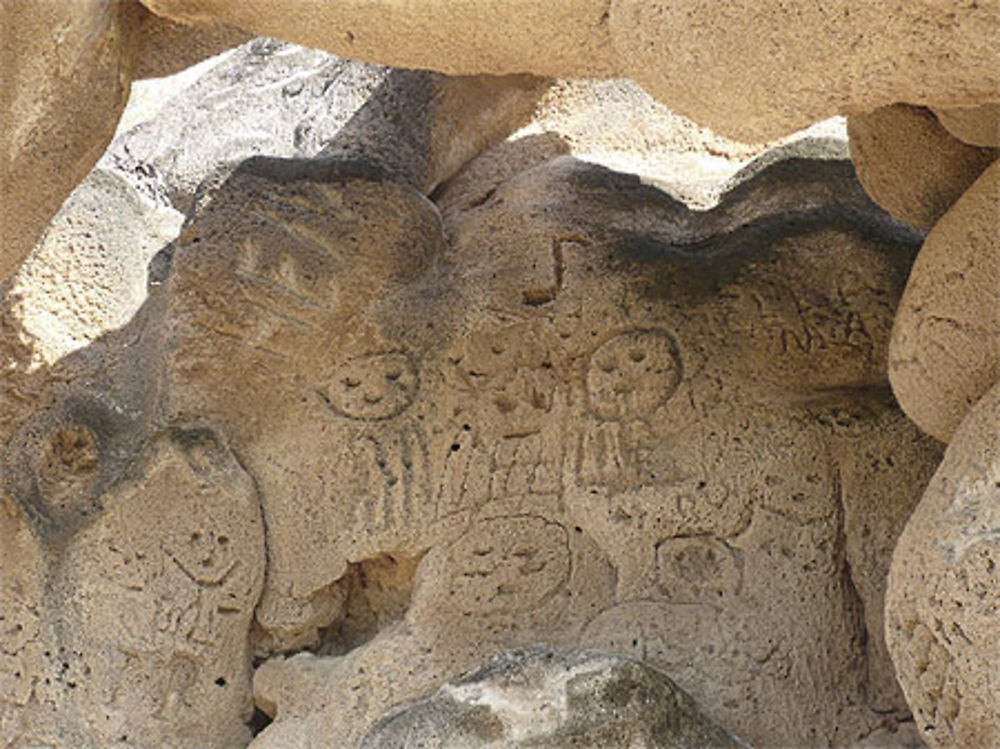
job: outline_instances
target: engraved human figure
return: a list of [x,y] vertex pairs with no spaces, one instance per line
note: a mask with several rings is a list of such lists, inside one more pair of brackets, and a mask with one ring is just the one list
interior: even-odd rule
[[544,319],[520,319],[512,315],[493,314],[482,320],[467,333],[459,353],[451,358],[447,369],[462,424],[449,449],[440,488],[440,504],[444,513],[477,508],[491,502],[507,504],[510,510],[523,510],[527,497],[558,497],[561,490],[562,433],[565,406],[563,356],[558,342]]

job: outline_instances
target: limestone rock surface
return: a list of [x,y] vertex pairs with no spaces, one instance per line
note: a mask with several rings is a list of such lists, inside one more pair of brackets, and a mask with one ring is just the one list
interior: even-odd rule
[[120,171],[98,167],[74,190],[52,222],[42,240],[12,280],[10,294],[23,336],[33,347],[33,361],[49,363],[91,342],[104,332],[127,324],[146,297],[147,265],[152,256],[178,235],[184,217],[168,206],[149,201]]
[[897,398],[908,415],[926,432],[947,441],[970,408],[1000,377],[1000,196],[1000,162],[994,162],[951,208],[929,234],[914,265],[895,320],[890,351],[889,375]]
[[108,157],[121,171],[139,173],[177,209],[186,213],[201,182],[212,176],[220,180],[240,162],[253,156],[312,157],[321,154],[361,162],[429,192],[485,146],[503,137],[528,120],[546,83],[528,76],[451,79],[426,72],[393,70],[337,58],[328,54],[268,39],[256,39],[232,52],[161,109],[158,115],[118,137]]
[[438,690],[432,697],[398,710],[382,719],[362,741],[362,749],[392,749],[406,745],[439,749],[487,749],[491,747],[510,749],[545,746],[551,749],[595,749],[614,746],[623,749],[736,749],[746,746],[701,715],[693,701],[664,675],[638,662],[587,652],[562,653],[541,649],[508,653]]
[[[766,143],[742,143],[725,138],[677,114],[627,79],[603,80],[559,80],[542,98],[532,121],[518,132],[517,137],[543,137],[557,135],[561,142],[553,145],[550,156],[565,152],[580,159],[639,176],[647,184],[655,185],[693,208],[711,208],[734,182],[743,181],[748,175],[739,173],[746,168],[761,169],[768,163],[793,157],[839,159],[848,159],[847,136],[843,118],[833,118],[782,139]],[[477,160],[477,172],[504,173],[506,155],[497,151],[494,160]]]
[[1000,4],[993,0],[958,7],[949,2],[897,3],[890,8],[879,3],[838,0],[827,2],[768,0],[750,3],[707,0],[612,0],[609,23],[621,70],[658,98],[703,125],[741,140],[764,140],[790,132],[835,114],[867,111],[898,102],[941,107],[961,107],[996,101],[1000,85],[1000,50],[995,43],[1000,21]]
[[976,147],[960,141],[947,130],[929,110],[905,105],[895,105],[864,114],[851,115],[848,119],[851,155],[861,181],[872,199],[899,219],[928,232],[1000,153],[996,149]]
[[35,421],[20,437],[27,451],[6,457],[6,489],[16,489],[22,505],[5,502],[6,518],[16,523],[3,537],[5,551],[25,550],[22,558],[4,561],[4,678],[0,695],[0,720],[9,746],[94,747],[188,747],[196,736],[200,747],[245,747],[251,710],[248,630],[264,574],[264,536],[256,496],[251,479],[209,433],[164,433],[120,475],[108,475],[116,428],[96,405],[77,402]]
[[610,6],[609,0],[583,0],[544,2],[529,0],[494,2],[435,0],[417,3],[400,0],[381,0],[375,3],[353,0],[338,3],[336,7],[305,3],[291,7],[280,0],[252,0],[243,3],[226,0],[144,0],[144,4],[156,13],[187,22],[218,20],[253,32],[325,50],[352,59],[372,61],[409,69],[430,69],[453,75],[533,73],[544,76],[608,77],[616,70],[607,20]]
[[153,11],[176,19],[212,19],[356,59],[407,67],[427,68],[452,74],[523,73],[561,77],[630,77],[679,112],[720,133],[751,142],[771,140],[837,114],[870,110],[898,102],[943,108],[970,107],[997,101],[1000,88],[1000,53],[995,42],[1000,22],[1000,5],[994,0],[957,6],[948,2],[900,3],[890,9],[877,3],[764,0],[753,4],[710,0],[622,0],[482,2],[439,0],[423,2],[348,0],[335,4],[301,4],[292,10],[276,0],[145,0]]
[[219,23],[197,24],[178,23],[156,15],[148,11],[142,17],[137,30],[136,55],[134,74],[136,79],[155,78],[173,75],[206,59],[250,41],[253,35],[240,29]]
[[[310,649],[314,653],[266,658],[255,675],[256,704],[275,719],[254,741],[254,749],[357,743],[388,708],[427,694],[496,653],[541,642],[632,656],[667,673],[715,722],[753,741],[803,745],[850,744],[906,723],[906,712],[878,637],[883,571],[896,536],[938,459],[939,451],[889,404],[883,367],[892,313],[918,238],[869,204],[845,164],[790,161],[766,168],[706,213],[697,213],[631,177],[559,157],[512,175],[475,204],[444,211],[447,240],[429,203],[396,185],[330,172],[320,164],[253,162],[237,172],[190,222],[174,253],[167,281],[169,420],[206,419],[228,435],[258,484],[268,531],[269,569],[255,634],[259,655]],[[256,392],[259,407],[247,412],[244,393]]]
[[935,110],[935,114],[944,127],[956,137],[963,141],[977,146],[1000,147],[1000,103],[990,103],[977,107],[972,107],[957,109],[941,109]]
[[132,3],[109,3],[104,0],[82,0],[73,3],[51,2],[5,2],[0,9],[0,24],[4,39],[0,64],[4,76],[0,91],[0,228],[4,243],[0,251],[0,280],[9,277],[31,250],[62,203],[93,166],[109,142],[128,97],[133,61],[131,38],[143,9]]
[[887,638],[897,672],[922,735],[931,747],[990,746],[1000,743],[1000,673],[995,666],[1000,658],[1000,484],[1000,385],[983,397],[958,428],[941,465],[903,533],[893,557],[887,601]]
[[[201,161],[149,157],[172,136],[155,122],[185,112],[218,129],[211,91],[196,81],[112,149],[101,178],[126,216],[183,204],[188,213],[182,233],[148,263],[148,297],[120,326],[44,367],[31,360],[31,339],[9,312],[45,274],[0,287],[0,444],[0,543],[17,553],[0,557],[4,649],[0,655],[0,728],[18,744],[69,747],[355,747],[390,710],[426,697],[497,654],[542,643],[629,657],[668,676],[714,724],[761,745],[913,747],[911,721],[882,639],[885,568],[897,536],[940,458],[939,446],[909,423],[892,401],[885,372],[893,313],[921,237],[870,203],[845,161],[796,159],[794,150],[770,151],[732,176],[727,192],[701,212],[632,176],[563,155],[567,145],[628,153],[632,142],[585,126],[586,115],[614,127],[602,97],[631,96],[619,86],[546,104],[535,122],[556,124],[497,145],[447,179],[471,155],[515,125],[545,82],[527,78],[458,80],[376,69],[265,40],[207,63],[202,70],[236,88],[213,93],[249,122],[268,123],[251,102],[283,112],[276,127],[245,147],[187,137]],[[114,288],[132,289],[158,242],[138,237],[109,246],[108,293],[80,286],[81,298],[115,299]],[[690,127],[678,140],[740,162],[758,152]],[[349,114],[327,123],[328,98],[340,97]],[[316,82],[322,92],[307,101],[288,84]],[[79,266],[46,261],[54,280]]]

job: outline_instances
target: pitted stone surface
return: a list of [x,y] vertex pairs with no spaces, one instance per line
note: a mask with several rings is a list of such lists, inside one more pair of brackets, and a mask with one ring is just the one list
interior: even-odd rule
[[362,749],[388,749],[401,746],[435,747],[441,749],[470,749],[546,747],[553,749],[617,747],[624,749],[736,749],[747,746],[700,715],[694,702],[662,674],[635,661],[583,652],[562,653],[541,649],[507,653],[456,681],[446,685],[428,699],[396,711],[379,722],[361,743]]
[[[877,570],[850,585],[849,563],[883,570],[896,534],[936,461],[937,448],[904,423],[879,392],[891,316],[917,238],[871,206],[843,164],[790,161],[765,169],[707,214],[697,214],[628,176],[558,158],[505,181],[480,205],[445,214],[447,240],[431,205],[405,187],[351,175],[331,164],[256,161],[237,172],[190,222],[174,253],[166,286],[168,419],[203,418],[229,436],[260,490],[269,543],[268,581],[257,614],[259,654],[310,647],[325,655],[267,660],[258,672],[257,703],[276,717],[254,746],[321,745],[330,736],[355,744],[385,709],[424,694],[495,653],[541,640],[633,655],[667,672],[716,722],[755,741],[852,742],[906,718],[881,646],[865,646],[883,597]],[[335,633],[348,608],[350,566],[383,555],[420,556],[404,618],[383,624],[361,645],[344,650]],[[875,483],[887,494],[872,517],[859,511]],[[245,393],[256,392],[260,406],[248,413]]]
[[78,2],[4,3],[0,11],[0,23],[5,35],[0,62],[5,78],[0,90],[0,231],[4,241],[0,254],[0,280],[10,277],[38,241],[54,214],[99,158],[109,142],[128,97],[133,65],[134,37],[143,9],[134,3],[109,3],[104,0],[82,0]]
[[1000,480],[1000,387],[995,386],[968,414],[955,433],[941,465],[903,533],[893,557],[887,597],[886,635],[899,678],[924,738],[931,747],[990,746],[1000,743],[1000,675],[994,665],[1000,657]]
[[0,716],[8,746],[97,747],[185,747],[197,736],[200,745],[225,749],[246,746],[251,705],[248,631],[264,577],[264,536],[253,481],[211,434],[198,432],[163,434],[101,492],[106,434],[97,434],[79,422],[52,430],[38,448],[36,501],[22,505],[5,501],[4,549],[20,555],[4,562],[4,677],[0,694]]
[[969,410],[1000,378],[1000,256],[1000,161],[995,161],[938,222],[926,240],[915,263],[895,319],[890,349],[889,372],[895,394],[907,414],[926,432],[946,442]]
[[929,231],[993,161],[1000,152],[992,148],[981,148],[964,143],[949,132],[930,110],[904,105],[896,105],[848,117],[851,155],[861,181],[872,199],[896,217],[923,231]]

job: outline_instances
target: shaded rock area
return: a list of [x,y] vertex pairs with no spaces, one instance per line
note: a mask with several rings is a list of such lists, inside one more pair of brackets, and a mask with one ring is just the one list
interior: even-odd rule
[[497,658],[476,671],[442,687],[433,697],[402,709],[382,719],[362,741],[362,749],[393,749],[404,746],[443,749],[548,747],[552,749],[616,747],[623,749],[736,749],[747,746],[701,716],[692,700],[662,674],[635,661],[587,653],[559,653],[547,650],[517,651]]
[[[21,43],[11,111],[4,188],[28,195],[0,261],[0,278],[117,114],[132,75],[172,71],[263,29],[381,60],[424,61],[465,76],[373,66],[268,38],[253,39],[169,80],[141,83],[105,156],[70,197],[18,273],[0,284],[0,742],[2,749],[262,749],[413,746],[852,747],[989,746],[997,742],[997,486],[1000,188],[991,86],[986,32],[1000,15],[995,3],[926,12],[937,46],[915,53],[912,9],[891,17],[833,2],[823,23],[803,4],[605,3],[472,6],[400,3],[280,6],[265,0],[152,0],[79,16],[52,8],[63,34]],[[538,75],[626,73],[708,122],[762,141],[822,115],[849,112],[852,166],[841,117],[769,143],[737,143],[681,117],[627,80],[555,81]],[[67,135],[51,124],[53,106],[88,84],[107,113]],[[20,160],[62,139],[70,166],[32,194]],[[39,13],[3,7],[0,17],[28,33]],[[740,50],[741,66],[708,65],[707,53]],[[508,36],[472,34],[491,18]],[[783,57],[760,42],[777,28]],[[96,77],[72,79],[75,59]],[[799,99],[763,96],[776,86]],[[903,49],[909,64],[885,67]]]
[[848,118],[852,157],[862,183],[874,200],[896,217],[923,231],[930,230],[953,204],[997,157],[998,149],[972,146],[954,137],[929,110],[903,105],[897,105]]

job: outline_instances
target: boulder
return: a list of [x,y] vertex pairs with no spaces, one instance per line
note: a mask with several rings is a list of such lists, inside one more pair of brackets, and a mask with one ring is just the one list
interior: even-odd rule
[[956,137],[967,143],[979,146],[992,147],[1000,147],[1000,103],[989,103],[976,107],[956,109],[935,109],[934,113],[943,126]]
[[0,280],[11,275],[36,244],[50,220],[67,197],[91,169],[111,139],[127,99],[132,75],[134,33],[143,9],[134,3],[109,3],[104,0],[82,0],[78,2],[4,3],[0,11],[0,27],[5,31],[0,69],[4,70],[4,82],[0,89],[0,227],[4,243],[0,255]]
[[1000,305],[998,301],[1000,274],[1000,162],[994,162],[949,210],[929,234],[914,265],[895,319],[890,349],[889,374],[896,397],[908,415],[926,432],[946,442],[968,411],[1000,377]]
[[990,390],[968,414],[957,429],[943,461],[903,533],[893,557],[887,596],[886,635],[899,679],[925,741],[932,747],[996,746],[1000,741],[1000,654],[1000,560],[1000,385]]
[[268,39],[256,39],[226,56],[176,96],[151,119],[136,125],[117,139],[106,158],[119,170],[132,174],[182,212],[189,210],[198,186],[209,177],[219,182],[242,161],[256,155],[303,158],[323,155],[358,162],[428,192],[486,146],[503,137],[529,119],[546,83],[530,76],[451,78],[426,72],[393,70],[337,58],[328,54]]
[[193,22],[217,20],[264,35],[328,51],[344,57],[411,69],[427,69],[455,75],[534,73],[543,76],[607,77],[616,70],[608,27],[609,0],[563,0],[540,2],[529,0],[494,3],[442,0],[414,3],[403,0],[381,0],[375,3],[358,0],[341,1],[335,6],[304,4],[292,9],[279,0],[236,2],[229,0],[143,0],[153,12],[178,21]]
[[712,210],[698,213],[633,177],[561,156],[509,176],[469,205],[440,193],[445,219],[412,188],[347,171],[338,162],[257,160],[240,167],[192,216],[166,270],[164,360],[168,422],[204,421],[228,436],[259,490],[268,533],[268,577],[256,616],[256,704],[275,719],[254,741],[255,749],[335,741],[355,746],[388,709],[427,694],[496,653],[541,642],[631,656],[665,672],[718,724],[755,742],[826,746],[890,734],[904,747],[907,716],[879,637],[882,577],[895,538],[940,454],[890,402],[884,370],[891,315],[920,238],[868,202],[847,163],[792,160],[770,165],[734,189]]
[[455,75],[527,73],[566,78],[623,76],[635,80],[658,99],[702,125],[742,141],[770,141],[837,114],[866,111],[899,102],[944,108],[971,107],[995,100],[1000,89],[1000,52],[995,43],[1000,7],[992,0],[959,7],[939,1],[896,7],[890,14],[882,5],[841,0],[820,6],[808,1],[765,0],[752,4],[706,0],[591,0],[574,2],[539,0],[497,3],[385,0],[343,0],[335,4],[306,4],[289,13],[286,4],[272,0],[145,0],[154,12],[179,20],[214,20],[357,59],[403,67],[437,70]]
[[388,714],[370,731],[361,744],[362,749],[390,749],[402,746],[419,746],[437,749],[518,749],[543,746],[553,749],[596,749],[613,746],[623,749],[736,749],[747,746],[702,716],[693,700],[665,675],[641,663],[617,657],[585,652],[560,653],[545,648],[504,654],[462,678],[444,685],[431,697]]
[[996,2],[976,3],[959,8],[939,1],[894,6],[891,11],[881,4],[841,0],[820,4],[806,0],[763,0],[752,3],[709,0],[613,0],[609,24],[621,70],[655,96],[698,123],[740,140],[769,140],[833,115],[863,112],[900,102],[947,108],[969,106],[995,100],[1000,86],[1000,50],[995,43],[1000,21],[1000,6]]
[[852,115],[848,120],[851,155],[862,183],[873,200],[899,219],[923,231],[929,231],[997,156],[997,149],[974,147],[955,138],[929,110],[905,105],[896,105],[865,114]]

